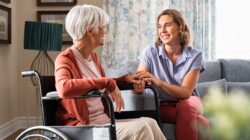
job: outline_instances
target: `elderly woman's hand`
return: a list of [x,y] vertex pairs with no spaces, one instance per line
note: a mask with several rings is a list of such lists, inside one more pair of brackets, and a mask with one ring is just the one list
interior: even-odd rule
[[119,88],[116,86],[115,90],[110,93],[111,96],[113,101],[116,103],[116,107],[115,111],[116,111],[120,112],[123,108],[124,110],[124,101],[122,96],[121,95]]
[[138,78],[138,76],[137,78],[135,73],[129,73],[131,74],[127,74],[125,78],[126,82],[135,84],[139,84],[140,82]]

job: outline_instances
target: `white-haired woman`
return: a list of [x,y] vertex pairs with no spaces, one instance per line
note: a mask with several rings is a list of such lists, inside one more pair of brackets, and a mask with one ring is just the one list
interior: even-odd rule
[[[72,8],[66,16],[65,25],[67,31],[73,40],[73,45],[58,55],[55,62],[55,69],[56,87],[60,97],[63,98],[70,98],[75,97],[94,89],[104,90],[113,97],[116,104],[116,111],[121,111],[124,106],[124,102],[116,83],[117,82],[127,82],[139,84],[137,80],[133,79],[133,75],[127,75],[114,79],[106,77],[103,69],[94,50],[96,48],[103,45],[104,37],[107,32],[106,26],[109,22],[109,16],[101,9],[95,6],[89,5],[79,5]],[[92,99],[70,100],[61,100],[58,107],[56,118],[58,124],[65,125],[70,125],[101,124],[109,123],[109,118],[105,111],[106,110],[100,98],[90,98]],[[124,120],[120,120],[116,122],[116,131],[118,139],[132,139],[137,140],[141,139],[158,140],[163,140],[165,138],[157,124],[156,121],[150,118],[142,117],[143,118]]]

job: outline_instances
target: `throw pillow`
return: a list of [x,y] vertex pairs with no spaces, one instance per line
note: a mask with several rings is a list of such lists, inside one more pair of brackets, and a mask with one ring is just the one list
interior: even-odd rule
[[220,62],[218,61],[208,61],[204,63],[205,66],[205,70],[202,72],[201,73],[199,79],[199,83],[213,81],[222,79],[221,78],[221,69]]
[[229,93],[235,89],[238,89],[243,90],[250,94],[250,82],[226,82],[227,86],[227,89],[228,93]]
[[221,88],[224,93],[228,93],[227,92],[226,80],[225,79],[221,79],[219,80],[207,82],[198,83],[196,88],[197,88],[198,93],[199,93],[201,98],[205,96],[208,92],[209,89],[214,86],[219,86],[217,87]]
[[226,81],[231,82],[249,82],[250,80],[250,60],[248,59],[219,59],[219,60],[221,63],[221,73],[222,77],[226,79]]

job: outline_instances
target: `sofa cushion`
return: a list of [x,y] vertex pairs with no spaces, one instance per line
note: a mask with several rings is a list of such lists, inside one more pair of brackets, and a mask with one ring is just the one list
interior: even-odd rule
[[204,82],[213,81],[221,79],[221,69],[220,62],[218,61],[208,61],[204,63],[205,67],[205,69],[200,75],[199,81],[198,81],[199,83]]
[[232,92],[234,89],[238,89],[243,90],[248,93],[250,94],[250,82],[226,82],[227,84],[227,89],[228,93]]
[[168,140],[175,140],[176,139],[175,134],[175,124],[166,123],[162,123],[162,131],[164,135],[167,139]]
[[221,79],[219,80],[207,82],[198,83],[197,85],[197,89],[199,93],[201,98],[205,96],[208,92],[209,89],[214,86],[219,86],[217,87],[221,88],[224,93],[227,93],[227,88],[226,81],[225,79]]
[[229,82],[250,82],[250,60],[238,59],[219,59],[219,60],[221,63],[221,67],[222,73],[221,71],[222,77],[223,78],[224,78]]

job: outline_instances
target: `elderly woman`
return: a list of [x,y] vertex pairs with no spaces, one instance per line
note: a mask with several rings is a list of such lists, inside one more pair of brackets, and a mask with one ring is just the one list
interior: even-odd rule
[[[104,37],[107,32],[106,27],[109,21],[109,16],[100,8],[90,5],[80,5],[72,8],[67,15],[65,23],[67,31],[73,40],[73,45],[58,55],[55,61],[55,69],[56,87],[59,95],[62,99],[75,97],[94,89],[102,90],[106,93],[111,95],[115,102],[117,111],[121,111],[124,106],[124,102],[120,92],[116,84],[118,82],[128,82],[136,84],[141,84],[136,81],[132,75],[127,75],[114,79],[106,77],[103,69],[94,50],[98,47],[103,45]],[[62,100],[59,104],[56,117],[58,124],[74,126],[74,125],[97,124],[102,124],[109,123],[109,117],[105,112],[105,107],[99,97],[95,98],[75,100],[73,99]],[[164,140],[165,138],[157,124],[156,121],[150,118],[143,117],[136,119],[117,120],[116,127],[117,138],[122,140],[131,139],[137,140],[141,139],[146,140]]]
[[[160,110],[162,122],[176,124],[176,140],[198,140],[198,129],[197,124],[200,123],[201,125],[208,126],[208,120],[202,116],[202,105],[200,99],[199,94],[195,88],[200,74],[204,69],[202,54],[200,51],[189,46],[190,38],[190,31],[181,13],[174,9],[166,9],[158,16],[157,23],[157,39],[156,43],[144,49],[140,57],[139,56],[140,62],[138,69],[137,76],[148,84],[152,84],[158,92],[160,99]],[[138,91],[142,89],[143,85],[135,87]]]

